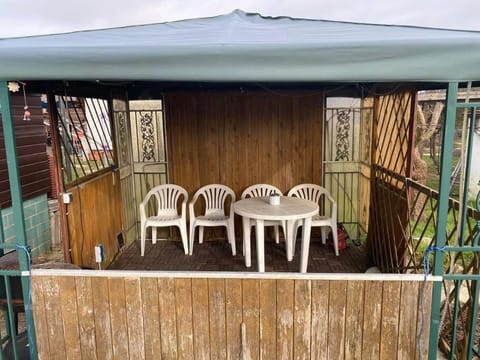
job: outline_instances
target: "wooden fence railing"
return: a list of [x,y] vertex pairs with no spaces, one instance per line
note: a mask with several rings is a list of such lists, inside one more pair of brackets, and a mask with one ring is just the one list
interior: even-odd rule
[[[32,278],[32,297],[39,355],[39,359],[126,359],[130,358],[151,359],[410,359],[418,358],[417,335],[422,331],[420,344],[423,358],[427,356],[432,278],[423,284],[423,277],[418,275],[354,274],[282,274],[178,273],[65,270],[34,270]],[[421,327],[422,311],[425,322]],[[420,300],[423,295],[423,307]]]

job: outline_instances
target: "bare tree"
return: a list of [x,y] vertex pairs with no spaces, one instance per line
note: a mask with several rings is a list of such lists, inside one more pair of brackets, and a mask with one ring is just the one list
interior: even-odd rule
[[[417,105],[417,127],[416,142],[414,150],[414,155],[413,164],[414,168],[413,173],[413,179],[425,185],[428,172],[427,163],[422,158],[425,146],[427,145],[434,134],[437,128],[444,106],[443,102],[436,102],[433,108],[431,115],[427,117],[420,105]],[[429,121],[426,120],[428,117]]]

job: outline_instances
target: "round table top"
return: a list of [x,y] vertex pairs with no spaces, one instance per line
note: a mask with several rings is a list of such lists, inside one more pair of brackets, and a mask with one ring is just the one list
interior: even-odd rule
[[269,220],[295,220],[313,216],[318,213],[319,209],[318,204],[311,201],[295,197],[281,196],[279,205],[269,205],[269,197],[254,197],[240,200],[234,203],[234,211],[239,215],[254,219]]

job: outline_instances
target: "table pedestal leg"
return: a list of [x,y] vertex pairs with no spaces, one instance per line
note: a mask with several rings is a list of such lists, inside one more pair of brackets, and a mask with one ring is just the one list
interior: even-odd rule
[[286,233],[287,231],[286,238],[286,246],[287,260],[292,262],[293,258],[293,254],[294,250],[293,247],[294,241],[293,237],[294,235],[295,221],[289,220],[290,221],[286,221]]
[[303,220],[302,242],[301,247],[301,253],[300,272],[302,273],[306,273],[307,271],[309,251],[310,238],[311,230],[311,217],[309,217]]
[[251,234],[250,219],[246,217],[242,217],[243,229],[243,254],[245,258],[245,266],[247,267],[251,267]]
[[261,272],[265,272],[264,255],[264,220],[258,219],[256,221],[256,235],[257,251],[257,255],[258,271]]

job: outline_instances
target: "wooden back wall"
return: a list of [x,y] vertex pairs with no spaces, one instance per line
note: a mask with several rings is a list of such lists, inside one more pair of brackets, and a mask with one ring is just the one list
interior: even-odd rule
[[277,186],[285,194],[292,186],[305,182],[322,184],[322,142],[323,96],[322,92],[269,92],[265,91],[231,92],[168,93],[165,97],[165,102],[170,182],[185,187],[191,196],[201,186],[212,183],[220,183],[232,187],[239,198],[242,191],[250,185],[257,183],[267,183]]

